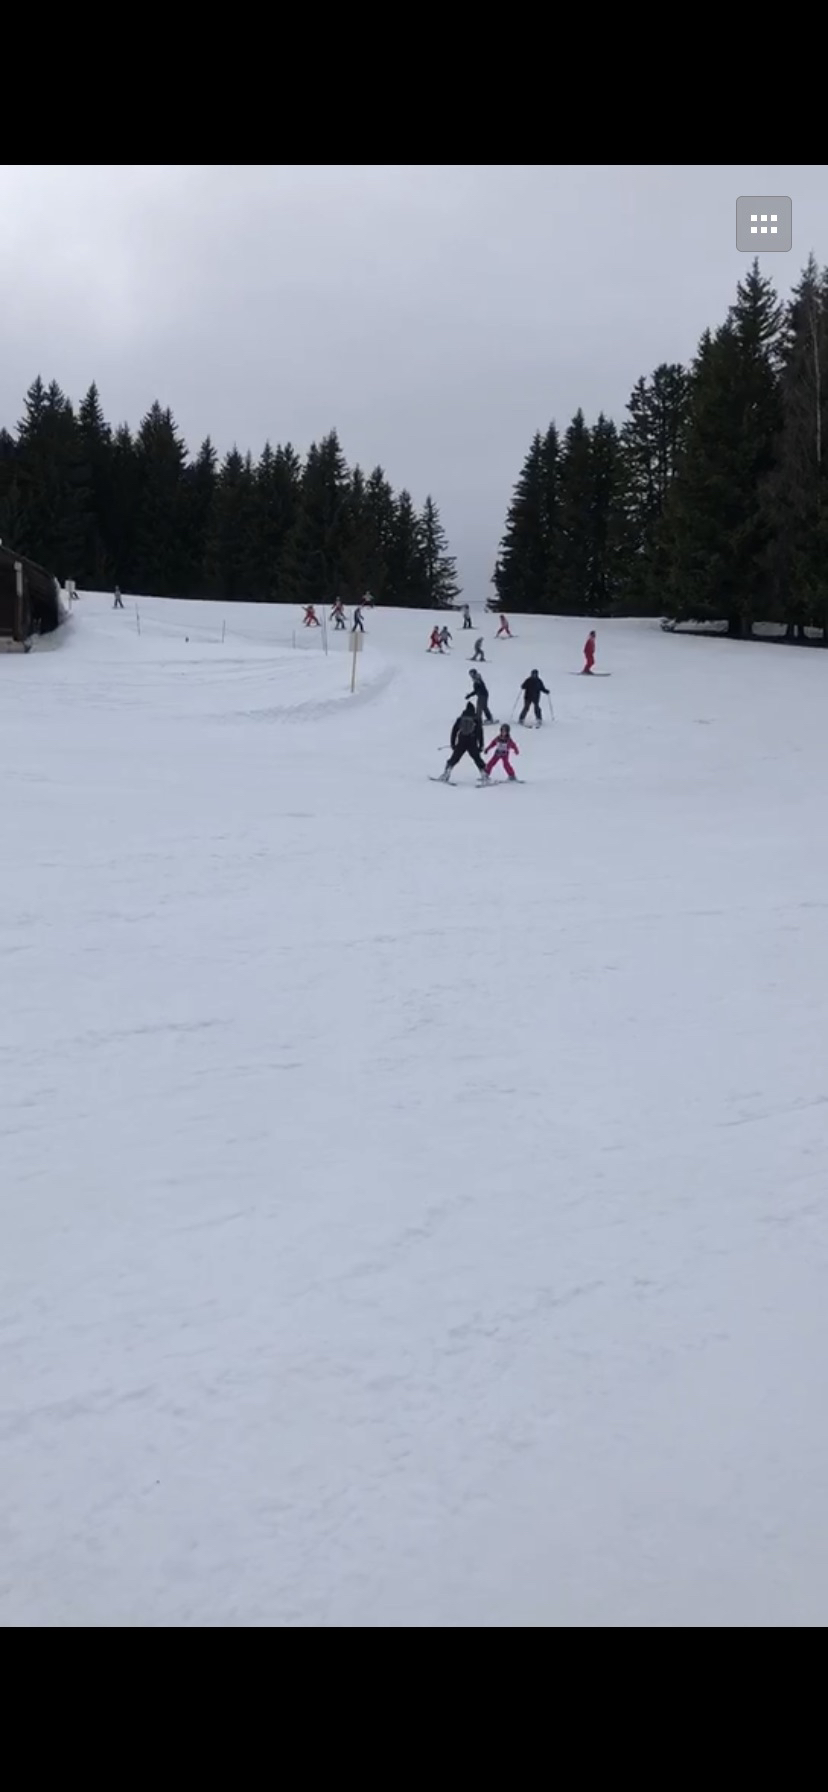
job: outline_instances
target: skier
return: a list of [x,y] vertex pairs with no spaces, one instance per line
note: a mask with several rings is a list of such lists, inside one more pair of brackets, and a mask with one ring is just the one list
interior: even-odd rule
[[496,635],[496,639],[502,636],[512,638],[509,624],[507,616],[503,613],[500,619],[500,623]]
[[337,599],[331,610],[330,616],[330,620],[333,621],[337,630],[344,630],[346,626],[346,619],[342,600]]
[[441,633],[436,624],[432,630],[427,652],[438,650],[442,655],[443,649]]
[[119,586],[116,585],[114,591],[114,601],[113,608],[123,610],[124,606]]
[[463,621],[462,626],[464,630],[472,628],[472,621],[470,613],[470,609],[468,604],[462,604]]
[[584,647],[585,664],[582,670],[582,675],[587,675],[592,674],[596,651],[596,632],[593,628],[590,632]]
[[503,723],[500,728],[498,734],[486,750],[491,755],[485,767],[487,777],[490,777],[497,762],[502,764],[509,779],[515,782],[516,776],[511,764],[510,757],[512,753],[519,755],[519,748],[511,736],[509,724]]
[[440,631],[440,639],[443,645],[447,647],[452,642],[452,637],[446,625],[444,625]]
[[471,656],[472,662],[477,661],[485,662],[485,655],[483,649],[483,637],[476,639],[473,656]]
[[318,618],[313,604],[303,606],[305,611],[303,622],[303,626],[307,627],[316,626],[320,626]]
[[481,782],[486,781],[487,774],[482,755],[484,744],[482,727],[472,702],[470,700],[453,725],[450,738],[452,753],[438,781],[449,782],[452,770],[467,753],[472,759],[481,774]]
[[519,719],[520,725],[525,725],[529,709],[533,708],[536,719],[537,725],[541,725],[543,720],[540,703],[541,694],[549,694],[548,689],[540,678],[537,669],[533,669],[529,677],[522,684],[521,688],[524,694],[524,704]]
[[362,611],[362,606],[358,605],[354,608],[351,632],[365,632]]
[[480,674],[472,670],[471,676],[473,688],[467,700],[476,702],[476,713],[481,723],[494,723],[489,706],[489,695],[488,690]]

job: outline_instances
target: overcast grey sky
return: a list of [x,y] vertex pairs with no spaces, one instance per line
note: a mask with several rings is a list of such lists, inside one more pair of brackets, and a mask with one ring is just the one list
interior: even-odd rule
[[563,429],[580,403],[590,421],[602,409],[620,422],[632,384],[661,361],[690,359],[703,328],[721,321],[750,259],[735,250],[735,204],[738,194],[792,195],[794,252],[762,259],[786,293],[810,250],[828,263],[828,166],[760,166],[183,165],[2,167],[3,272],[0,281],[0,423],[16,424],[25,388],[39,371],[76,398],[96,379],[108,419],[136,424],[155,397],[170,405],[192,452],[209,431],[221,451],[291,440],[299,450],[336,425],[349,461],[383,465],[395,488],[408,487],[419,505],[430,490],[441,510],[469,598],[485,597],[509,496],[533,432],[554,418]]

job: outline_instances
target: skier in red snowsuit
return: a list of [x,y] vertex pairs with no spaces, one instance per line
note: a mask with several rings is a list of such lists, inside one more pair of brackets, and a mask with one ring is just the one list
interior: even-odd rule
[[305,612],[303,626],[320,626],[318,618],[315,611],[315,607],[313,604],[305,606]]
[[585,664],[582,670],[583,674],[592,674],[596,650],[596,630],[591,630],[584,647]]
[[440,630],[436,625],[432,630],[429,645],[427,651],[430,652],[436,650],[443,653],[443,644]]
[[498,762],[502,764],[509,779],[515,780],[516,776],[510,760],[510,754],[519,755],[519,747],[511,736],[509,724],[503,723],[498,734],[490,744],[487,750],[490,755],[485,767],[487,777],[491,775],[493,769]]
[[497,639],[502,635],[512,638],[508,619],[504,612],[501,616],[499,625],[496,636]]

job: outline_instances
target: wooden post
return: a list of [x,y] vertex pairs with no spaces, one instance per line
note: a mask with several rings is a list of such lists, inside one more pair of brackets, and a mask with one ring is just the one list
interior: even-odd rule
[[352,669],[350,687],[351,694],[355,691],[357,656],[362,647],[362,638],[361,631],[357,630],[352,630]]

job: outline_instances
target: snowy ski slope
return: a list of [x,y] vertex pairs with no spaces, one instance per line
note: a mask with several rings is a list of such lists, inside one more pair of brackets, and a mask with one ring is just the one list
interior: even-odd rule
[[508,718],[519,681],[536,665],[552,689],[556,726],[520,734],[522,787],[495,793],[430,784],[468,682],[459,617],[451,659],[425,655],[432,615],[370,612],[356,696],[349,695],[346,642],[307,640],[287,610],[152,602],[114,614],[107,599],[83,596],[64,639],[0,662],[0,1625],[816,1625],[828,1620],[828,847],[821,794],[828,739],[828,654],[664,636],[655,622],[598,625],[599,681],[577,680],[584,621],[515,619],[511,644],[485,628],[493,714]]

